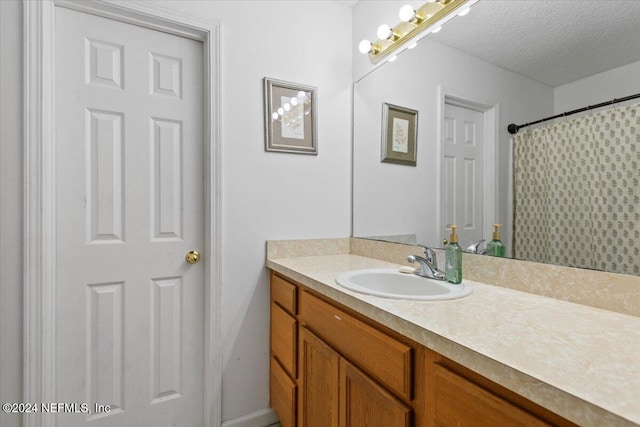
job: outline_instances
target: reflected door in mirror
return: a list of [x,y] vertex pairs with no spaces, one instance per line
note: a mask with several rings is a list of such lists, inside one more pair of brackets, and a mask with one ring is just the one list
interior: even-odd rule
[[442,186],[442,207],[441,236],[443,240],[448,239],[449,232],[446,227],[450,224],[458,224],[460,246],[464,248],[483,238],[483,199],[482,195],[483,159],[483,113],[474,110],[445,103],[445,112],[443,133]]

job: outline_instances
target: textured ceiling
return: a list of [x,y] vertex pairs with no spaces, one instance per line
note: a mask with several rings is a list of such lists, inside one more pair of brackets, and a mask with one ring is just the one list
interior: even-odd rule
[[560,85],[640,60],[640,0],[480,0],[466,17],[456,18],[445,25],[440,33],[428,36],[434,40],[553,87]]

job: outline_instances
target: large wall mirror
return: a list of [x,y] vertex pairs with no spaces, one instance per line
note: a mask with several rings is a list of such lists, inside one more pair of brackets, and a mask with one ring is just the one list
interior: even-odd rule
[[[506,131],[509,123],[522,124],[605,101],[640,93],[640,1],[580,0],[479,0],[467,16],[455,18],[445,24],[440,32],[423,38],[414,49],[403,51],[395,61],[372,66],[365,55],[354,54],[353,236],[440,247],[449,234],[445,227],[454,221],[459,227],[462,249],[484,238],[487,243],[492,237],[492,223],[502,223],[502,240],[507,247],[507,256],[511,256],[514,221],[513,180],[513,136]],[[388,119],[383,125],[383,110],[390,105],[416,111],[416,163],[408,165],[381,161],[383,133],[393,139]],[[360,0],[353,9],[355,42],[372,36],[379,24],[395,25],[399,20],[397,12],[406,2],[418,9],[424,2]],[[630,241],[639,234],[640,187],[630,190],[629,215],[624,214]],[[561,235],[544,240],[544,245],[555,245],[560,252],[585,243],[571,240],[577,236]],[[613,108],[621,109],[640,102],[636,99],[583,113],[588,116]],[[638,139],[634,128],[626,143],[636,146],[625,153],[640,159]],[[525,132],[569,120],[565,118],[520,130]],[[592,250],[608,253],[606,238],[595,247],[591,238]],[[549,221],[572,221],[556,211]],[[634,171],[627,171],[632,181],[640,179],[640,166]],[[639,267],[616,272],[638,275]],[[400,138],[411,127],[397,128]],[[588,264],[580,267],[608,269]],[[461,141],[457,150],[451,142]],[[532,239],[532,245],[541,245],[540,241]]]

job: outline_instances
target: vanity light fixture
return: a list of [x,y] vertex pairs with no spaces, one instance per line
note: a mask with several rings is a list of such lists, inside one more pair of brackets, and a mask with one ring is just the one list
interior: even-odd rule
[[415,11],[411,5],[404,5],[399,12],[401,22],[392,28],[385,24],[381,25],[377,31],[378,40],[373,43],[367,40],[360,41],[359,51],[364,54],[368,54],[371,63],[375,64],[388,57],[390,62],[402,50],[415,47],[415,42],[428,33],[437,33],[444,23],[456,16],[465,16],[469,11],[471,6],[479,0],[431,0]]
[[299,122],[304,115],[308,115],[310,112],[310,107],[311,99],[304,91],[299,91],[296,97],[291,97],[288,102],[284,101],[271,116],[274,121],[281,121],[284,126],[290,126]]
[[394,41],[398,39],[399,38],[398,34],[394,32],[392,28],[385,24],[384,24],[379,27],[377,31],[377,35],[379,39],[385,39]]

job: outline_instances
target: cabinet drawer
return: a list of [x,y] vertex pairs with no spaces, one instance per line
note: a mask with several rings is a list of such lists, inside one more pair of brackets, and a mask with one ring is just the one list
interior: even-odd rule
[[537,427],[550,426],[547,423],[514,405],[445,368],[436,364],[434,372],[435,386],[435,409],[437,425],[444,427],[472,426],[477,427],[488,426]]
[[283,427],[295,427],[296,423],[296,385],[288,376],[276,360],[272,357],[270,360],[270,399],[271,405],[278,417],[280,422]]
[[297,314],[297,286],[272,273],[271,278],[271,299],[287,311],[293,315]]
[[408,400],[412,400],[412,348],[390,337],[385,334],[306,292],[300,292],[300,319],[311,330],[341,353],[383,384]]
[[272,303],[271,306],[271,338],[270,336],[272,356],[276,358],[291,377],[295,379],[297,375],[296,368],[297,332],[297,320],[285,312],[279,305]]

